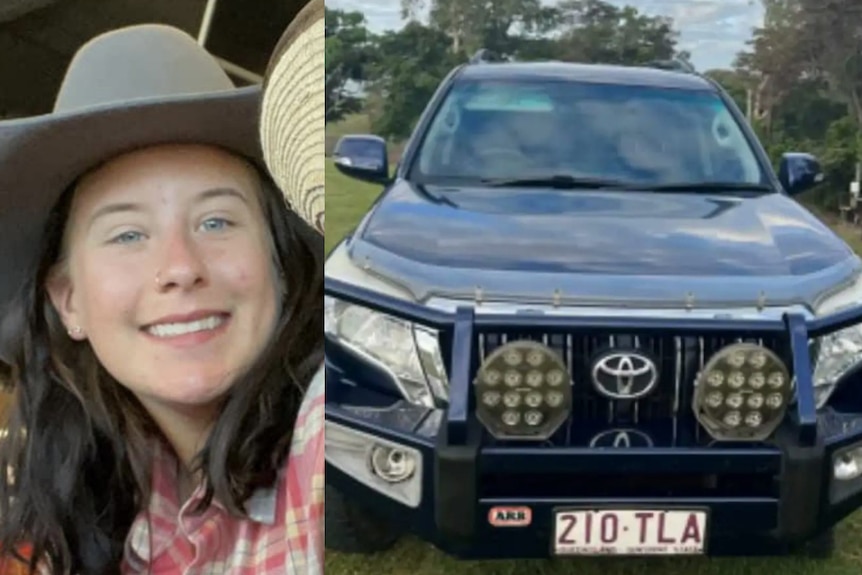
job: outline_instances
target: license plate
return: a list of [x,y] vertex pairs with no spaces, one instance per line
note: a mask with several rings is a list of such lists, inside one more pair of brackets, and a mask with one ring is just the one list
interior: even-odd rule
[[707,513],[701,510],[663,510],[647,509],[625,510],[614,509],[600,510],[577,509],[557,511],[555,518],[554,552],[558,555],[695,555],[704,553],[707,527]]

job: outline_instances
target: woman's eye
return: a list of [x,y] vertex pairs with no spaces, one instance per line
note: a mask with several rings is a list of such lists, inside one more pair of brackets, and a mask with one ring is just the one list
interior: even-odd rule
[[231,222],[223,218],[209,218],[202,223],[202,227],[207,231],[217,231],[232,226]]
[[139,239],[144,235],[139,232],[135,231],[128,231],[120,234],[111,239],[111,243],[129,243],[135,241]]

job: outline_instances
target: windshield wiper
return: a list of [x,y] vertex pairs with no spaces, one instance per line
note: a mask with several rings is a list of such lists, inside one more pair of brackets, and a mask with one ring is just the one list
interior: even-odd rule
[[686,183],[678,183],[659,185],[651,185],[634,188],[640,190],[658,192],[689,192],[694,193],[701,192],[705,193],[722,192],[752,192],[775,193],[776,191],[773,187],[766,185],[760,184],[733,182],[690,182]]
[[591,178],[581,178],[569,175],[561,174],[552,176],[516,178],[487,178],[480,180],[484,184],[493,187],[550,187],[564,189],[592,189],[599,190],[606,189],[640,191],[657,192],[686,192],[695,193],[748,192],[775,193],[775,189],[767,185],[761,184],[733,182],[684,182],[654,185],[646,185],[626,181]]
[[615,189],[628,188],[632,185],[621,181],[589,178],[580,178],[564,174],[541,177],[511,178],[482,178],[481,183],[494,187],[549,187],[565,189]]

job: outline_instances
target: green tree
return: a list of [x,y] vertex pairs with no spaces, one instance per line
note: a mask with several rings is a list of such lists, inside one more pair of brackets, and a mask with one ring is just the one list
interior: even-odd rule
[[[632,6],[619,7],[601,0],[566,0],[559,5],[561,24],[561,36],[558,42],[558,54],[563,60],[591,63],[620,64],[630,65],[642,63],[652,60],[667,60],[678,54],[676,49],[678,34],[673,27],[673,22],[668,18],[644,15]],[[688,53],[681,53],[684,59],[688,57]]]
[[849,112],[858,127],[862,128],[862,6],[858,0],[796,0],[797,6],[796,14],[802,34],[799,42],[807,61],[813,64],[841,100],[847,104]]
[[373,54],[372,36],[366,26],[364,15],[359,12],[348,12],[325,8],[325,24],[327,36],[325,43],[325,60],[326,82],[325,86],[326,104],[326,123],[339,121],[347,114],[361,110],[361,100],[349,90],[350,84],[360,84],[366,80],[366,71]]
[[529,37],[536,38],[554,29],[557,24],[558,11],[554,7],[544,6],[541,0],[402,0],[402,17],[415,20],[429,1],[429,25],[447,35],[450,40],[452,52],[458,55],[471,55],[482,48],[505,54],[516,54],[521,46],[520,39]]
[[858,0],[762,0],[765,10],[764,25],[755,30],[747,50],[736,59],[736,71],[751,96],[752,122],[763,138],[772,158],[776,161],[784,151],[811,151],[819,156],[827,172],[828,184],[811,198],[826,208],[835,208],[846,195],[847,184],[855,177],[855,164],[860,155],[859,134],[862,127],[862,109],[859,104],[862,91],[862,16]]
[[370,86],[371,118],[373,131],[381,135],[392,138],[402,138],[408,135],[442,79],[461,60],[451,52],[449,39],[445,33],[417,22],[410,22],[401,31],[384,33],[377,41],[376,57],[369,71],[374,80]]

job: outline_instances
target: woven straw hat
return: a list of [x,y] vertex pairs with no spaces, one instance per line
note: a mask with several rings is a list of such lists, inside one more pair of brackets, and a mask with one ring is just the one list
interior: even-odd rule
[[273,52],[264,77],[260,125],[260,139],[266,165],[294,210],[319,231],[324,234],[325,202],[324,163],[325,145],[325,17],[324,0],[310,0],[286,29]]

